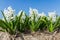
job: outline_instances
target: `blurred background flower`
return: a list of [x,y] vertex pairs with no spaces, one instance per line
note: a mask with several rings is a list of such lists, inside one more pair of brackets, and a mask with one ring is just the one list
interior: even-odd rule
[[10,5],[9,7],[4,9],[4,14],[8,22],[9,21],[13,19],[14,19],[14,17],[15,9],[14,11]]

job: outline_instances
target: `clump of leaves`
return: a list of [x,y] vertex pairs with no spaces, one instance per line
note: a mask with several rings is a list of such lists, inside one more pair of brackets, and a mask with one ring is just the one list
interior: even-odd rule
[[30,28],[31,32],[34,32],[40,30],[38,29],[42,27],[43,26],[40,27],[41,24],[42,26],[42,21],[45,22],[45,20],[41,17],[38,18],[36,22],[36,15],[33,11],[33,20],[30,21]]
[[[19,32],[23,32],[23,33],[27,31],[28,29],[29,31],[29,17],[22,11],[21,11],[20,15],[16,17],[17,21],[17,29]],[[22,17],[24,16],[26,18],[23,19]],[[24,13],[25,15],[22,14]]]
[[59,18],[57,15],[56,20],[54,23],[51,18],[49,21],[48,19],[47,24],[47,28],[49,32],[53,32],[58,29],[58,28],[60,25],[60,20],[59,22],[60,18],[60,16]]
[[4,11],[1,11],[4,18],[4,20],[0,19],[0,27],[3,29],[1,30],[0,31],[8,32],[10,34],[16,34],[17,22],[16,24],[17,20],[15,19],[16,20],[12,20],[8,22],[3,12]]

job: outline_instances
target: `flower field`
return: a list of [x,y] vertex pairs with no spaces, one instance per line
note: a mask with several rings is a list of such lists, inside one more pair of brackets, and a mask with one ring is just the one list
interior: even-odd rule
[[9,33],[11,35],[17,35],[19,32],[19,34],[22,33],[34,34],[35,33],[38,31],[44,31],[42,32],[46,31],[50,33],[54,33],[57,29],[57,32],[60,28],[60,16],[57,15],[55,11],[53,12],[48,12],[48,14],[47,16],[44,12],[40,13],[39,13],[37,9],[34,9],[30,8],[29,11],[29,15],[26,14],[25,11],[21,10],[22,11],[19,11],[17,15],[14,15],[15,11],[15,10],[12,9],[10,5],[9,7],[4,9],[4,11],[1,11],[2,15],[3,15],[3,19],[0,19],[0,28],[3,28],[1,29],[0,30],[0,31]]

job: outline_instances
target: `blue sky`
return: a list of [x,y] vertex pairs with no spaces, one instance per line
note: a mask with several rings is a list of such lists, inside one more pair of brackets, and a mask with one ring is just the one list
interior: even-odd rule
[[[38,9],[40,13],[41,12],[45,12],[45,14],[46,14],[51,11],[56,11],[59,16],[60,14],[59,15],[60,11],[60,0],[0,0],[0,10],[4,10],[4,8],[8,8],[6,7],[10,6],[14,9],[15,9],[16,14],[21,10],[22,10],[26,11],[27,15],[29,11],[29,7]],[[1,12],[0,14],[0,18],[2,18]]]

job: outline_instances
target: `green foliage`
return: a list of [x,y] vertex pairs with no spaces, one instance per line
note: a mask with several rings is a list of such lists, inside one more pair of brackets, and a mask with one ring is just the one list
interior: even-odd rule
[[[30,28],[31,32],[34,32],[39,30],[39,27],[41,29],[45,27],[42,27],[42,22],[43,24],[46,22],[44,18],[45,17],[40,17],[36,20],[38,21],[35,21],[36,17],[34,11],[33,14],[33,19],[34,20],[30,21]],[[46,25],[44,25],[44,26],[45,26]],[[43,23],[43,22],[44,22],[44,23]]]
[[39,27],[39,28],[42,32],[46,27],[47,23],[47,17],[41,17],[40,20],[41,20],[40,23],[41,23]]
[[17,22],[18,20],[17,25],[17,30],[20,32],[25,32],[28,28],[29,30],[29,18],[25,13],[25,19],[22,19],[23,14],[23,10],[20,15],[17,17]]
[[[8,22],[3,12],[4,11],[1,11],[4,18],[4,20],[0,19],[0,28],[2,28],[0,31],[7,32],[11,34],[16,34],[18,32],[24,32],[30,30],[28,31],[34,32],[40,30],[38,29],[43,30],[44,30],[45,27],[49,32],[53,32],[58,28],[59,30],[60,26],[60,17],[58,15],[55,22],[52,22],[52,19],[48,20],[46,16],[41,17],[41,15],[38,19],[37,17],[35,13],[33,11],[33,19],[32,21],[30,16],[29,18],[29,16],[25,14],[25,19],[22,18],[24,12],[22,10],[19,16],[16,15],[14,19],[15,20],[11,20]],[[37,20],[35,19],[37,18]]]
[[3,12],[2,12],[4,19],[5,20],[1,20],[0,18],[0,27],[3,29],[0,31],[5,31],[11,34],[16,34],[17,22],[16,24],[17,20],[12,20],[8,22],[7,21],[5,16]]
[[56,21],[54,22],[52,22],[52,19],[48,20],[47,23],[47,28],[49,31],[50,32],[55,32],[53,31],[58,30],[56,29],[60,27],[60,17],[57,16]]

